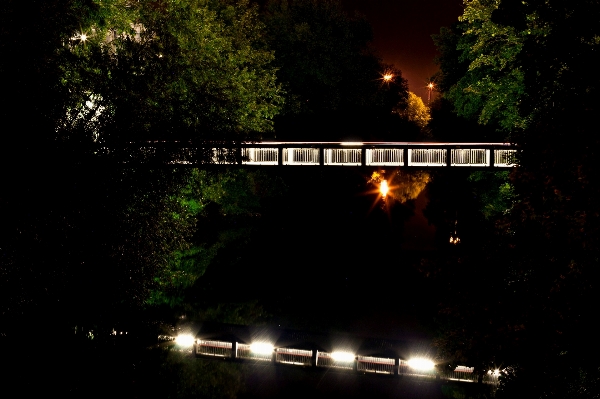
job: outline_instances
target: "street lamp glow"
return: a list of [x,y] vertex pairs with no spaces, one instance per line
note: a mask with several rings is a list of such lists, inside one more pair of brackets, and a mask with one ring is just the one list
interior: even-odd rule
[[255,353],[256,354],[262,354],[264,355],[273,353],[274,347],[272,344],[265,342],[257,342],[251,344],[250,347],[251,352]]
[[380,192],[382,196],[383,197],[385,198],[389,190],[389,186],[388,185],[387,180],[382,180],[382,182],[380,184]]
[[353,353],[349,352],[340,351],[336,351],[331,353],[331,358],[336,361],[339,362],[350,362],[354,361],[355,356]]
[[188,334],[181,334],[183,335],[178,335],[175,340],[176,344],[183,347],[189,347],[193,345],[194,343],[194,338],[192,335]]
[[430,103],[431,99],[431,94],[434,87],[434,85],[431,81],[427,86],[428,90],[428,104]]
[[387,82],[391,81],[393,77],[393,75],[389,73],[387,73],[383,75],[383,80]]
[[422,358],[413,358],[415,359],[411,359],[407,362],[410,367],[416,370],[421,371],[429,371],[433,370],[435,366],[434,362],[428,359]]
[[81,33],[80,36],[80,40],[84,42],[87,40],[87,35],[85,33]]

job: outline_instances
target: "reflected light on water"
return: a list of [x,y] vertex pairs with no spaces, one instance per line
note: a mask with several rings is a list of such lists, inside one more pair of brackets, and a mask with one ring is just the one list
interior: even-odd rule
[[382,180],[382,182],[380,184],[380,192],[383,198],[384,196],[384,199],[387,195],[389,190],[389,188],[387,180]]

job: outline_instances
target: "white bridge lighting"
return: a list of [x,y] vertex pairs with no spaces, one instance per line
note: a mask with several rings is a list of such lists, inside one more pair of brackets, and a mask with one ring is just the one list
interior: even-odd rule
[[193,345],[195,340],[193,336],[189,334],[181,334],[183,335],[178,335],[175,339],[176,344],[182,347],[189,347]]
[[334,360],[338,362],[353,362],[355,358],[355,357],[354,353],[341,351],[331,352],[331,358]]
[[272,344],[265,342],[257,342],[251,344],[250,347],[251,352],[258,354],[262,354],[265,355],[273,353],[274,347]]
[[434,362],[428,359],[422,358],[413,358],[415,359],[411,359],[407,362],[409,366],[413,369],[420,371],[431,371],[433,370],[435,366]]

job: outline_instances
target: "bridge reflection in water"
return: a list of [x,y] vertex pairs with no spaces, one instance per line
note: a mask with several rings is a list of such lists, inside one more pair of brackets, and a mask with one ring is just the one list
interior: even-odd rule
[[351,373],[408,376],[436,380],[446,380],[470,382],[480,382],[494,385],[498,383],[498,370],[491,370],[484,373],[476,372],[473,367],[459,366],[451,368],[440,365],[436,366],[433,361],[435,351],[427,339],[396,340],[361,337],[346,333],[321,333],[264,327],[231,325],[215,323],[203,323],[197,334],[186,335],[190,339],[177,342],[187,342],[179,347],[191,349],[196,357],[228,359],[232,361],[239,361],[254,365],[268,364],[306,367],[318,370],[337,370]]
[[315,350],[299,349],[287,347],[276,348],[271,344],[264,342],[249,344],[235,342],[212,340],[208,340],[197,338],[193,345],[193,351],[196,356],[209,357],[216,357],[254,361],[258,364],[267,362],[277,364],[351,370],[361,373],[366,373],[396,375],[467,382],[479,382],[493,384],[498,384],[499,370],[490,370],[481,376],[475,372],[473,367],[460,366],[450,369],[437,369],[432,361],[426,358],[412,358],[407,360],[396,358],[359,355],[349,351],[336,351],[330,352]]

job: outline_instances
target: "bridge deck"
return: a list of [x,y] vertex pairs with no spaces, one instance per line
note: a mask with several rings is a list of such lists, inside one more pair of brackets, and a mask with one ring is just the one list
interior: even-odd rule
[[198,165],[250,165],[273,166],[382,166],[405,167],[459,167],[504,168],[515,166],[516,148],[509,143],[442,143],[420,142],[260,142],[252,143],[246,142],[237,144],[232,148],[219,148],[213,145],[196,146],[182,143],[151,143],[132,144],[127,147],[127,156],[121,161],[125,163],[138,162],[150,162],[154,159],[160,159],[171,164]]

